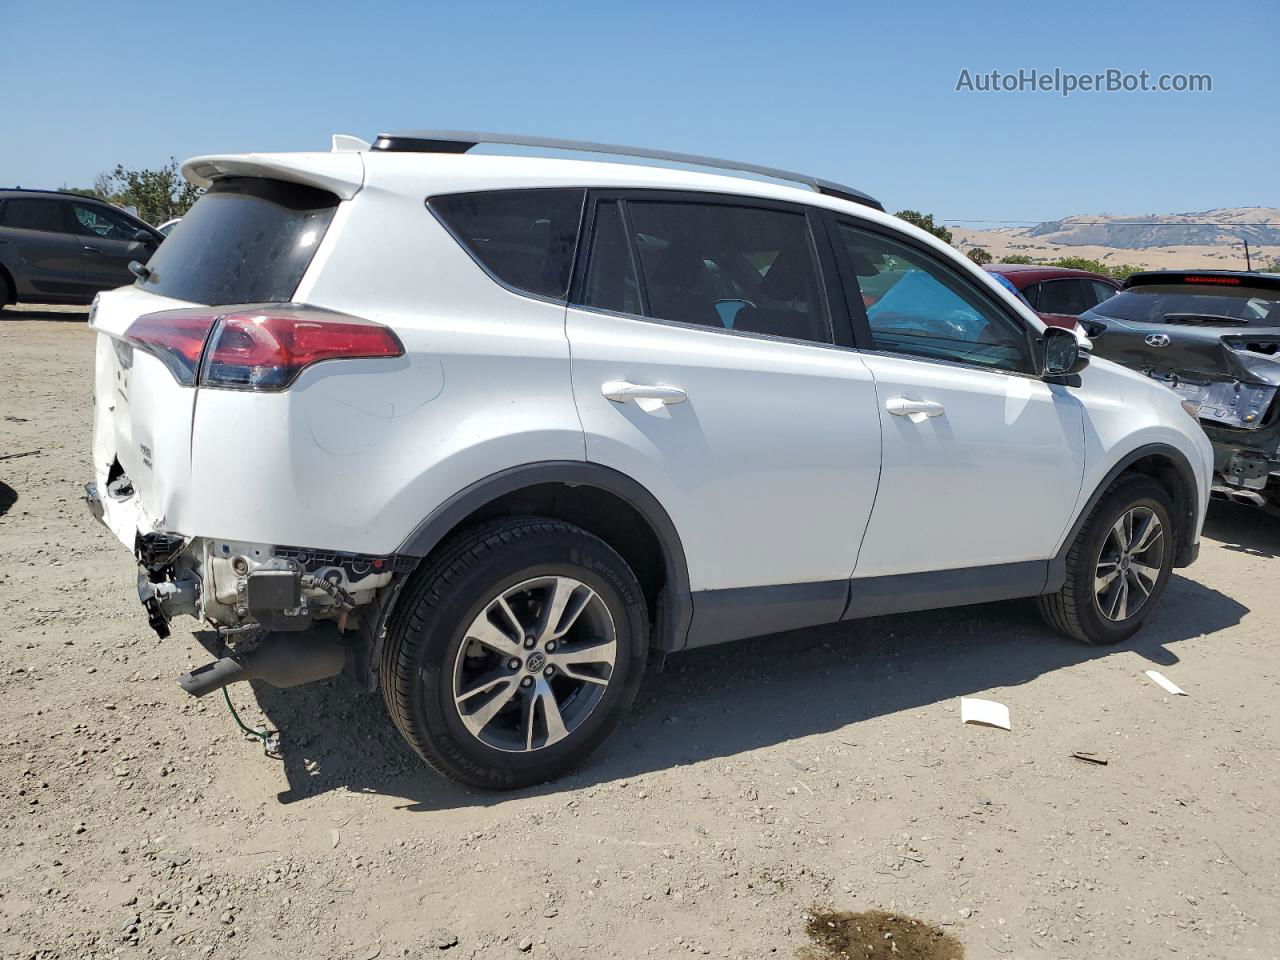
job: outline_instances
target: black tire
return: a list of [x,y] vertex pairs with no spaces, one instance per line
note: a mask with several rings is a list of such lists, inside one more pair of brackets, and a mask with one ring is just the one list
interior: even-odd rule
[[[488,789],[514,789],[547,781],[581,764],[610,736],[632,704],[645,669],[648,650],[648,617],[641,587],[625,561],[604,541],[577,527],[556,520],[532,517],[500,521],[465,533],[442,548],[435,559],[414,575],[391,620],[380,666],[384,697],[392,720],[414,751],[435,770],[466,785]],[[616,656],[606,686],[585,718],[560,741],[526,752],[510,752],[485,743],[467,728],[454,701],[455,674],[469,627],[498,594],[534,578],[571,577],[590,587],[607,609],[616,641]]]
[[[1167,490],[1152,478],[1138,474],[1123,474],[1111,484],[1078,534],[1067,555],[1067,577],[1061,591],[1036,598],[1040,612],[1049,625],[1059,633],[1091,645],[1112,645],[1126,640],[1141,628],[1158,603],[1169,578],[1177,544],[1177,531],[1172,519],[1173,507]],[[1113,548],[1113,528],[1124,515],[1135,508],[1149,510],[1161,522],[1163,543],[1154,584],[1140,606],[1129,615],[1119,619],[1112,619],[1105,615],[1094,587],[1096,572],[1104,550]],[[1144,554],[1143,559],[1152,559],[1152,554]]]
[[0,272],[0,312],[15,302],[16,294],[13,284],[3,272]]

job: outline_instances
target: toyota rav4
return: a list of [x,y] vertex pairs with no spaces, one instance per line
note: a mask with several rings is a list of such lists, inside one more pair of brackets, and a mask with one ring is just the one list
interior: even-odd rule
[[[856,190],[784,170],[597,144],[427,131],[384,135],[372,144],[336,136],[332,152],[204,156],[183,167],[207,191],[130,286],[100,295],[90,319],[98,335],[91,508],[137,557],[141,603],[162,637],[174,615],[191,615],[216,630],[218,659],[179,678],[195,696],[253,677],[284,687],[345,672],[368,691],[381,690],[392,719],[414,750],[437,770],[471,785],[510,788],[545,780],[579,763],[605,740],[631,704],[647,664],[696,646],[886,613],[1034,596],[1053,630],[1095,645],[1124,641],[1151,615],[1172,571],[1195,558],[1214,460],[1194,413],[1166,386],[1090,355],[1084,335],[1047,325],[964,257]],[[472,148],[505,143],[506,156]]]

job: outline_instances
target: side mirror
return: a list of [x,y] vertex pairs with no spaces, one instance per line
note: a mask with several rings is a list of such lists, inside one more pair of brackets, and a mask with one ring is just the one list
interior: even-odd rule
[[1071,377],[1083,370],[1088,365],[1089,355],[1076,332],[1062,327],[1048,326],[1037,343],[1037,349],[1040,373],[1044,379],[1053,379]]
[[154,246],[158,244],[157,238],[149,231],[142,229],[138,229],[133,236],[133,241],[147,245]]

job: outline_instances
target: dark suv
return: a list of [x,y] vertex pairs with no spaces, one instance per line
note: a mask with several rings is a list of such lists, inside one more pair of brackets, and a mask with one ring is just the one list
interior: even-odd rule
[[164,238],[155,228],[104,201],[61,192],[0,188],[0,307],[13,303],[88,304],[98,292],[133,282],[128,265],[132,261],[146,262]]

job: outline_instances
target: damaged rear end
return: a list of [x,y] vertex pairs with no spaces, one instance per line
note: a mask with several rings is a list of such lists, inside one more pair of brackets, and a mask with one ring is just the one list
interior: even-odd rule
[[1159,271],[1132,275],[1120,294],[1098,305],[1081,319],[1093,332],[1097,354],[1138,370],[1170,387],[1195,409],[1215,451],[1215,497],[1241,503],[1280,509],[1280,276],[1271,274]]
[[[342,552],[312,543],[248,543],[217,527],[205,498],[193,497],[194,451],[201,440],[200,399],[217,390],[261,395],[263,415],[288,417],[289,406],[281,401],[308,367],[328,361],[397,359],[405,350],[394,332],[378,323],[297,302],[296,292],[341,208],[362,186],[362,163],[357,153],[207,158],[188,163],[187,173],[211,186],[168,238],[133,286],[100,294],[89,317],[97,336],[93,454],[94,480],[85,487],[90,509],[134,555],[138,564],[138,594],[151,627],[164,638],[175,615],[193,616],[215,628],[230,656],[183,678],[183,687],[200,696],[235,680],[260,678],[284,687],[338,673],[343,667],[342,645],[301,635],[323,620],[345,631],[398,569],[395,556]],[[226,488],[255,482],[233,448],[220,456]],[[240,427],[250,432],[262,425],[245,421]],[[268,631],[285,638],[262,642]]]

